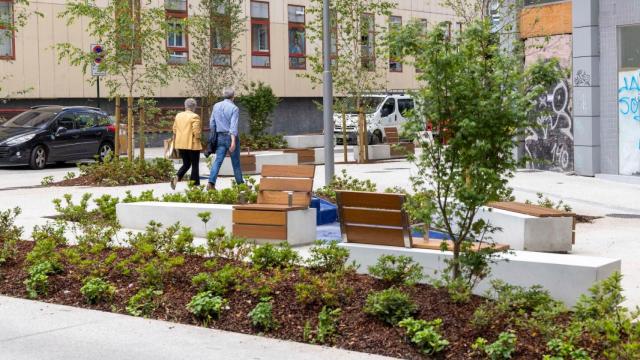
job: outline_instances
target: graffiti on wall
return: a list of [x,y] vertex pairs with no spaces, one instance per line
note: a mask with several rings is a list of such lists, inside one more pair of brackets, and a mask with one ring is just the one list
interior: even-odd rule
[[626,71],[619,73],[618,100],[619,112],[618,116],[619,126],[619,173],[625,175],[636,175],[640,174],[640,70]]
[[572,103],[568,83],[565,79],[555,85],[548,93],[541,96],[536,103],[536,110],[533,119],[535,125],[526,129],[525,146],[526,155],[533,160],[528,163],[528,168],[559,171],[572,171],[574,167],[573,140],[573,121],[571,113]]

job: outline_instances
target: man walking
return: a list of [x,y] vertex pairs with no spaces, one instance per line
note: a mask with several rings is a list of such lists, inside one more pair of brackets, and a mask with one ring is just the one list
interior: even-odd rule
[[196,185],[200,185],[199,164],[200,151],[202,150],[201,135],[201,122],[200,118],[195,112],[197,105],[195,99],[190,98],[184,101],[185,111],[177,114],[173,126],[174,146],[178,151],[183,161],[183,166],[177,171],[177,177],[172,178],[171,183],[172,189],[175,189],[177,181],[181,181],[186,172],[191,168],[190,180]]
[[239,109],[234,103],[235,94],[233,89],[226,87],[223,91],[223,96],[224,100],[215,104],[212,111],[210,122],[210,129],[214,129],[217,133],[217,147],[215,151],[216,157],[211,169],[207,187],[208,190],[214,189],[219,171],[227,152],[229,152],[234,173],[235,180],[237,184],[244,183],[240,163],[240,146],[238,134]]

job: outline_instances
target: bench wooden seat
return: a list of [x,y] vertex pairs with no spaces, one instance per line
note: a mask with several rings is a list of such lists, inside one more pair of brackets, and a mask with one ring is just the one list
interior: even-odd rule
[[407,142],[402,140],[399,135],[397,127],[385,127],[384,129],[387,143],[391,145],[390,154],[392,158],[399,157],[404,157],[408,153],[415,153],[415,146],[413,142]]
[[486,205],[493,208],[494,208],[513,212],[531,216],[544,218],[545,217],[573,217],[572,230],[572,244],[575,244],[576,213],[549,208],[538,205],[516,202],[491,202]]
[[[404,208],[405,196],[401,194],[343,191],[337,191],[337,200],[342,237],[345,242],[413,248],[432,249],[440,250],[441,240],[413,239],[411,228],[408,216]],[[492,247],[499,250],[508,249],[509,245],[501,244],[478,244],[477,248]],[[447,241],[450,249],[454,246],[451,241]]]
[[[441,243],[443,242],[447,243],[448,250],[452,251],[454,245],[452,241],[448,240],[434,240],[414,239],[413,242],[412,247],[416,248],[432,250],[441,250]],[[500,251],[509,249],[509,245],[503,244],[496,244],[482,243],[478,242],[473,244],[472,251],[477,251],[481,249],[491,249]]]
[[[233,210],[233,232],[235,236],[258,239],[288,240],[290,236],[288,229],[291,228],[289,212],[308,210],[310,204],[315,172],[315,165],[263,165],[262,170],[262,176],[260,181],[257,204],[234,205]],[[315,231],[315,215],[314,221],[311,225]],[[291,203],[288,202],[291,196]]]

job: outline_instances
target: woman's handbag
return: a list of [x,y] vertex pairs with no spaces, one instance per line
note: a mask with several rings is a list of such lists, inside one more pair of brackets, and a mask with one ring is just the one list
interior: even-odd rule
[[180,158],[177,148],[176,150],[174,144],[175,138],[170,139],[164,140],[164,157],[167,159],[178,159]]

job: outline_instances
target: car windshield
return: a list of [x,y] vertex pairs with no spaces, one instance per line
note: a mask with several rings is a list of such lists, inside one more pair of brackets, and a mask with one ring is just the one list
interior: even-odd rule
[[2,126],[9,127],[36,128],[45,126],[55,115],[55,112],[48,111],[31,110],[20,114],[12,118],[3,124]]
[[[375,112],[380,104],[385,98],[381,96],[367,96],[361,98],[362,106],[365,113],[369,114]],[[340,99],[345,108],[347,113],[358,113],[358,111],[355,98],[350,97]],[[340,112],[341,106],[337,105],[336,108],[336,112]]]

